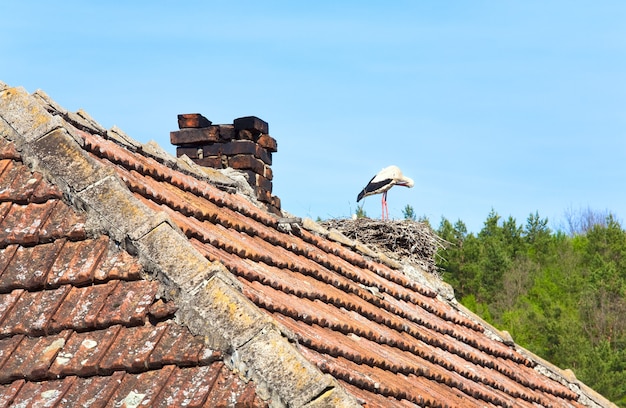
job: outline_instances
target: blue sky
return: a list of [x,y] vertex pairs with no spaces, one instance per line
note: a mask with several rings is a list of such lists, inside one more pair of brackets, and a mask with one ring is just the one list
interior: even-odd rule
[[[478,232],[491,209],[522,224],[536,210],[556,229],[568,209],[588,208],[613,211],[622,221],[626,213],[626,1],[530,1],[416,1],[218,2],[113,1],[103,2],[4,1],[0,6],[0,81],[32,91],[42,89],[68,110],[84,109],[106,128],[116,125],[142,143],[153,139],[172,153],[168,132],[177,129],[177,113],[201,113],[215,123],[231,123],[234,118],[255,115],[269,122],[270,133],[278,142],[278,152],[274,154],[274,193],[280,197],[284,209],[295,215],[314,218],[349,217],[356,209],[356,195],[378,170],[394,163],[416,181],[414,189],[394,188],[388,195],[390,217],[400,218],[407,203],[437,226],[442,217],[464,220],[470,231]],[[380,217],[380,198],[366,197],[364,208],[370,217]]]

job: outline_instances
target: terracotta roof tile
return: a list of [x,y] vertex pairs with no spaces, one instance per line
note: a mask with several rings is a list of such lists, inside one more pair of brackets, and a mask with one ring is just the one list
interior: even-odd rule
[[165,329],[165,326],[138,326],[120,331],[99,364],[100,369],[105,371],[130,370],[138,370],[148,366],[148,361],[150,354],[160,339]]
[[68,378],[61,381],[47,382],[25,382],[22,386],[12,402],[13,406],[48,407],[63,405],[63,397],[73,385],[75,379]]
[[92,376],[97,374],[101,374],[105,371],[100,367],[100,363],[104,356],[110,348],[111,344],[117,337],[122,328],[119,324],[102,330],[95,330],[87,332],[74,332],[70,337],[50,367],[50,373],[52,377],[67,376],[73,375],[78,376]]
[[14,144],[12,143],[3,143],[1,144],[0,145],[0,159],[21,160],[21,157]]
[[[60,405],[70,407],[92,407],[97,408],[107,406],[107,403],[111,402],[111,398],[124,377],[125,372],[115,372],[110,376],[72,377],[67,377],[60,381],[50,381],[42,384],[55,384],[61,382],[69,382],[72,384],[62,397]],[[19,399],[15,401],[16,404],[20,402]]]
[[55,204],[54,200],[39,204],[31,204],[27,205],[15,204],[11,205],[8,212],[0,223],[0,241],[9,244],[18,243],[24,245],[31,245],[39,243],[39,229],[51,213]]
[[23,203],[27,203],[35,190],[42,180],[41,174],[37,173],[32,173],[24,166],[12,160],[1,160],[7,162],[5,167],[1,165],[5,163],[0,163],[1,172],[0,176],[3,180],[3,187],[0,191],[0,201],[10,201]]
[[97,321],[97,325],[112,324],[141,324],[145,319],[158,289],[158,283],[141,280],[139,281],[120,281],[108,296],[104,305],[98,314]]
[[[98,316],[106,303],[111,294],[121,282],[117,281],[111,281],[107,283],[82,287],[72,287],[62,303],[50,319],[49,330],[54,332],[69,328],[80,331],[97,328],[103,324],[103,319],[98,319]],[[114,322],[112,319],[105,322],[109,324]]]
[[130,255],[124,251],[117,251],[109,249],[107,254],[103,261],[99,263],[97,268],[94,273],[94,277],[95,281],[104,281],[112,279],[118,280],[137,280],[141,278],[142,269],[140,264]]
[[56,357],[59,350],[63,348],[67,339],[71,333],[70,331],[64,331],[58,334],[40,337],[23,336],[7,360],[3,365],[0,374],[0,383],[6,383],[11,380],[22,378],[29,380],[36,380],[44,378],[48,375],[48,369]]
[[65,285],[53,290],[47,290],[39,292],[29,292],[23,291],[12,306],[0,325],[0,336],[20,334],[35,335],[39,335],[46,332],[49,324],[49,317],[53,315],[71,289],[70,285]]
[[16,349],[25,336],[21,335],[14,335],[16,336],[7,337],[0,339],[0,368],[4,366],[10,357],[11,358],[13,356]]
[[164,302],[163,299],[159,299],[151,305],[148,312],[150,317],[159,320],[173,317],[175,313],[178,309],[174,302]]
[[0,291],[7,292],[17,288],[22,288],[31,290],[42,289],[46,284],[48,272],[64,243],[62,239],[53,242],[32,247],[25,247],[14,244],[0,250],[2,260],[6,262],[4,265],[0,281]]
[[9,407],[12,401],[14,401],[17,394],[24,385],[26,381],[22,380],[17,380],[7,384],[0,384],[0,406],[5,407]]
[[39,230],[39,242],[45,242],[56,239],[62,238],[66,238],[70,240],[84,240],[87,236],[85,225],[85,217],[71,210],[64,202],[57,200],[54,204],[53,209],[41,226]]
[[[0,324],[2,324],[12,312],[12,310],[22,294],[24,293],[24,289],[18,289],[12,291],[8,293],[0,294]],[[0,333],[0,338],[4,337]]]
[[157,366],[177,363],[179,365],[188,366],[197,365],[201,362],[205,364],[218,360],[222,357],[220,353],[205,349],[203,342],[200,338],[192,336],[188,329],[175,325],[165,326],[165,332],[155,346],[150,355],[148,362],[150,366]]
[[93,282],[95,271],[98,267],[100,261],[104,255],[108,244],[108,238],[102,237],[96,240],[69,241],[64,244],[62,248],[50,270],[48,276],[47,284],[51,287],[55,287],[64,284],[71,283],[75,285],[82,285]]

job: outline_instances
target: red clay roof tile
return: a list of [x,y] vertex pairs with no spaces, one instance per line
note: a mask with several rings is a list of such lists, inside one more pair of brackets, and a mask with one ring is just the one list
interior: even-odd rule
[[0,144],[0,159],[21,160],[21,157],[14,143],[4,143]]
[[200,338],[192,336],[188,329],[177,325],[162,326],[165,328],[165,332],[155,346],[150,355],[148,362],[150,366],[157,366],[171,364],[176,364],[184,366],[189,366],[198,365],[202,359],[205,364],[221,359],[220,353],[211,351],[206,355],[204,354],[205,350],[204,344]]
[[140,324],[145,320],[150,306],[158,290],[158,283],[149,281],[140,280],[138,281],[119,281],[107,298],[99,312],[96,320],[99,327],[106,324],[129,324],[131,325]]
[[[67,377],[61,380],[71,382],[71,386],[62,397],[60,405],[70,407],[93,407],[95,408],[104,407],[110,402],[113,395],[125,375],[125,372],[114,372],[111,376],[101,377],[103,376],[79,377]],[[54,384],[60,381],[49,381],[48,384]]]
[[71,288],[68,284],[53,290],[49,290],[38,292],[22,292],[0,325],[0,336],[5,335],[25,334],[30,335],[39,335],[44,334],[47,330],[49,322],[49,317],[53,315]]
[[24,245],[31,245],[39,243],[39,231],[40,227],[45,221],[53,210],[55,203],[54,201],[49,201],[45,203],[24,205],[20,204],[11,204],[9,210],[0,223],[0,241],[8,245],[16,243]]
[[165,330],[165,326],[137,326],[139,327],[126,328],[122,329],[118,334],[99,363],[99,368],[105,372],[121,370],[128,370],[133,371],[148,367],[148,361],[150,354],[160,339]]
[[56,257],[63,245],[63,240],[58,240],[53,242],[32,247],[25,247],[17,245],[11,245],[4,249],[0,250],[3,254],[2,259],[6,261],[1,277],[0,284],[0,290],[6,292],[18,288],[33,290],[41,289],[45,287],[49,270]]
[[85,332],[73,332],[62,349],[57,355],[50,367],[50,373],[53,378],[65,376],[91,376],[104,373],[99,364],[122,329],[121,325],[115,325],[103,330],[96,330]]
[[12,405],[19,406],[46,407],[63,405],[62,400],[63,396],[67,393],[68,389],[73,385],[74,379],[68,378],[61,381],[49,382],[25,382],[19,391],[19,396],[17,396]]
[[64,345],[71,332],[68,330],[58,334],[39,337],[24,336],[3,365],[0,374],[0,382],[5,383],[11,380],[21,378],[29,380],[36,380],[44,378],[48,375],[48,369],[59,351]]
[[85,220],[84,216],[73,211],[62,201],[56,200],[54,203],[53,209],[41,226],[39,232],[39,242],[46,242],[61,238],[66,238],[70,240],[81,240],[86,239],[87,235],[85,227]]
[[95,240],[71,241],[66,241],[52,266],[48,275],[47,286],[54,287],[69,283],[76,285],[82,285],[93,282],[95,272],[99,264],[107,249],[108,241],[108,237],[101,237]]
[[98,327],[98,316],[111,293],[120,283],[119,281],[111,281],[104,284],[80,287],[73,286],[57,310],[50,318],[50,323],[49,330],[53,332],[68,328],[80,331],[91,329]]
[[27,203],[35,190],[42,180],[41,174],[37,173],[32,173],[24,166],[12,160],[1,160],[9,163],[5,166],[0,165],[2,169],[0,176],[3,182],[3,187],[0,191],[0,201],[10,201],[22,203]]

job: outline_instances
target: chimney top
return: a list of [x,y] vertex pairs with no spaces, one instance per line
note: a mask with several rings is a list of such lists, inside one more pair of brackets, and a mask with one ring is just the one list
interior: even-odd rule
[[232,124],[225,124],[213,125],[211,121],[199,113],[178,115],[179,130],[170,132],[171,143],[177,146],[177,156],[186,155],[198,165],[220,169],[231,168],[242,171],[255,191],[258,200],[266,205],[269,211],[281,216],[279,197],[271,196],[273,175],[271,168],[272,160],[272,153],[277,152],[277,141],[268,134],[269,124],[256,116],[248,116],[235,119]]
[[197,113],[191,114],[178,114],[178,123],[179,129],[188,128],[202,128],[210,126],[212,122],[202,115]]

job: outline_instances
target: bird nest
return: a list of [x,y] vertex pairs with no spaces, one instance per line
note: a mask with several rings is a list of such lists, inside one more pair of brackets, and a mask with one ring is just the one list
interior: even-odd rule
[[393,258],[400,260],[407,260],[412,263],[422,266],[426,271],[438,275],[438,268],[436,264],[437,250],[445,248],[445,241],[436,234],[427,223],[405,220],[389,220],[383,221],[364,218],[356,219],[333,219],[322,221],[321,225],[328,229],[335,228],[349,238],[360,241],[375,250],[380,251]]

